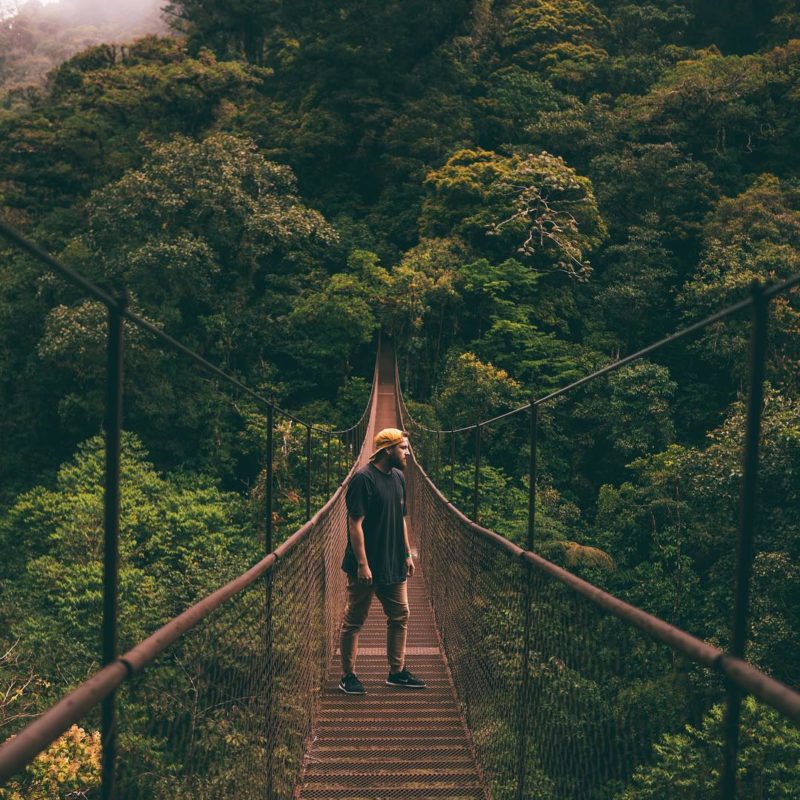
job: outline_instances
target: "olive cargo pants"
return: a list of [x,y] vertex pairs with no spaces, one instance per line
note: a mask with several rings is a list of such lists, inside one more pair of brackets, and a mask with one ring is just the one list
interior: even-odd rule
[[356,576],[347,575],[347,602],[341,629],[341,640],[340,645],[343,674],[354,673],[358,649],[358,635],[367,617],[373,595],[377,596],[382,605],[387,618],[387,656],[392,673],[401,670],[404,666],[409,610],[406,582],[389,585],[377,585],[360,583]]

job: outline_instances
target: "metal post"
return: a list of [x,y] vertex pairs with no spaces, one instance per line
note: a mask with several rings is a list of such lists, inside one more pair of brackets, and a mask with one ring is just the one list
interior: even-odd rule
[[325,483],[326,489],[326,498],[330,497],[331,493],[331,432],[327,431],[326,454],[326,479]]
[[276,743],[275,739],[276,723],[274,709],[274,678],[276,670],[274,659],[272,610],[274,567],[265,577],[264,662],[266,666],[267,679],[264,688],[265,744],[265,798],[273,798],[274,771],[273,758]]
[[[747,621],[754,548],[753,544],[754,534],[760,436],[767,337],[768,304],[759,281],[752,284],[753,304],[753,323],[751,335],[749,400],[739,510],[736,556],[735,602],[732,635],[731,654],[739,658],[744,658],[748,629]],[[742,693],[739,687],[727,681],[728,698],[725,722],[725,741],[721,796],[724,800],[735,797],[737,782],[736,773],[739,739],[739,729]]]
[[311,425],[308,425],[306,435],[306,518],[307,520],[311,518],[311,457],[312,435],[312,430]]
[[435,481],[438,485],[440,480],[441,464],[441,431],[437,429],[436,436],[436,448],[435,471]]
[[454,491],[455,456],[455,431],[451,429],[450,466],[450,500],[453,501]]
[[529,484],[529,497],[527,539],[527,550],[532,551],[534,546],[535,536],[536,486],[538,471],[537,455],[538,437],[538,405],[532,400],[530,407],[530,423]]
[[[106,450],[104,512],[104,588],[102,644],[102,662],[104,666],[115,661],[117,654],[117,641],[120,492],[120,469],[124,366],[124,312],[127,302],[126,294],[117,297],[117,305],[108,307],[107,370],[105,438]],[[101,712],[102,770],[101,800],[112,800],[115,795],[115,774],[117,741],[116,691],[103,700]]]
[[[530,638],[532,623],[532,606],[531,564],[526,561],[524,565],[524,600],[525,612],[521,685],[519,706],[520,710],[517,762],[518,771],[516,800],[524,800],[526,788],[527,737],[529,724],[530,686],[529,664],[530,656]],[[533,401],[530,408],[529,500],[527,538],[527,550],[532,551],[535,539],[535,525],[537,461],[538,407]]]
[[266,454],[265,495],[265,550],[268,555],[273,549],[273,495],[274,473],[274,405],[270,404],[267,409],[267,431]]
[[479,522],[479,501],[480,479],[481,451],[481,425],[479,422],[475,428],[475,468],[474,481],[473,504],[473,521]]
[[[274,464],[274,404],[270,403],[267,409],[266,473],[265,478],[265,547],[266,553],[272,552],[273,546]],[[275,728],[273,716],[273,683],[270,677],[265,687],[266,735],[266,797],[273,797],[273,761],[272,756],[274,751],[273,732]],[[265,648],[264,659],[268,671],[274,669],[273,658],[272,604],[273,588],[273,570],[270,570],[265,579]]]

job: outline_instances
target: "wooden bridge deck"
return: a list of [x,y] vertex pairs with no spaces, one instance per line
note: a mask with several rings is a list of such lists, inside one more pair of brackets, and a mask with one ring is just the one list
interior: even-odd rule
[[[439,642],[420,567],[409,581],[410,616],[406,658],[406,666],[428,682],[426,690],[410,690],[385,685],[388,668],[386,656],[386,622],[379,602],[375,599],[360,637],[356,671],[368,694],[361,696],[344,695],[337,687],[342,672],[338,658],[330,666],[323,690],[321,712],[316,722],[312,744],[306,754],[301,781],[296,796],[300,800],[378,800],[400,798],[440,798],[444,800],[485,800],[486,796],[447,667]],[[389,350],[382,352],[375,430],[399,425],[395,398],[393,356]]]

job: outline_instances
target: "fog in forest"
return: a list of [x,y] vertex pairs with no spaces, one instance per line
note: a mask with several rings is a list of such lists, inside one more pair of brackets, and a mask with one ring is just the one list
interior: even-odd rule
[[97,44],[127,42],[148,34],[163,34],[169,32],[160,10],[166,0],[54,0],[44,3],[39,0],[0,0],[0,92],[40,84],[52,69],[82,50]]
[[165,25],[161,19],[160,7],[165,4],[162,0],[96,0],[0,0],[0,17],[18,14],[41,16],[53,21],[59,20],[68,26],[108,24],[127,29],[138,28],[142,34],[164,31]]

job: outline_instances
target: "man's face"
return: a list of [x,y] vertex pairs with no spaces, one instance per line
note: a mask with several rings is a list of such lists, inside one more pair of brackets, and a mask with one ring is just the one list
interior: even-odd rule
[[407,463],[407,459],[410,451],[408,439],[404,438],[402,443],[388,449],[389,458],[391,467],[403,470]]

